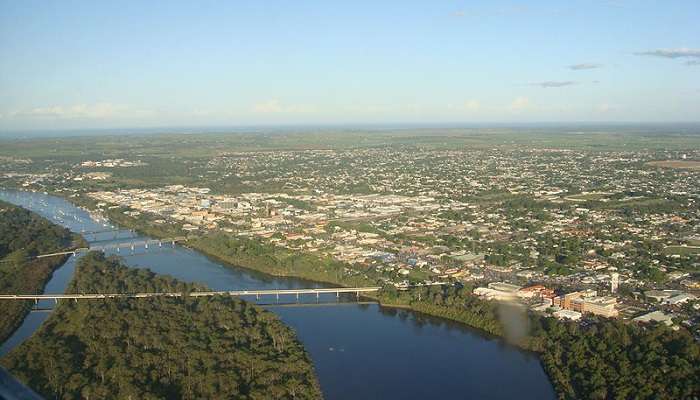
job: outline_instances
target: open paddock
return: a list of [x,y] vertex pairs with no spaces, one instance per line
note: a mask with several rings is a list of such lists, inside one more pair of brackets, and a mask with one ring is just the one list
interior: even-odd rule
[[663,160],[661,161],[652,161],[647,163],[647,165],[654,167],[666,168],[681,169],[696,170],[700,170],[700,161],[684,160]]

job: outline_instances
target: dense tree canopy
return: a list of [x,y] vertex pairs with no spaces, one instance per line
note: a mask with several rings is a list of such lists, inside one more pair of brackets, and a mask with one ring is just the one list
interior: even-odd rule
[[371,270],[361,270],[350,268],[346,268],[347,264],[328,257],[323,257],[307,252],[295,252],[254,239],[233,237],[225,234],[212,234],[188,241],[188,245],[199,250],[233,264],[257,270],[277,276],[295,276],[317,281],[338,284],[345,286],[360,286],[375,285],[379,277],[378,272]]
[[69,230],[54,224],[38,215],[25,209],[0,201],[0,259],[4,258],[14,252],[23,250],[29,254],[46,253],[67,247],[71,242],[72,236]]
[[[40,253],[48,253],[63,250],[70,246],[73,238],[69,231],[52,223],[36,214],[22,208],[0,201],[0,293],[9,294],[25,294],[41,292],[55,269],[65,261],[65,257],[55,257],[39,259],[32,259],[33,255]],[[31,302],[5,301],[0,306],[0,342],[5,341],[23,321],[31,306]]]
[[688,399],[700,396],[700,350],[698,345],[687,332],[675,332],[662,324],[646,328],[613,320],[603,321],[583,327],[576,323],[564,323],[548,318],[535,318],[533,322],[533,338],[542,353],[542,361],[561,397],[567,399]]
[[[276,316],[249,303],[228,297],[194,298],[184,296],[175,298],[121,299],[69,302],[61,303],[40,329],[26,342],[11,352],[3,361],[13,374],[47,397],[66,399],[146,399],[169,398],[197,399],[208,398],[267,399],[320,398],[321,394],[310,360],[291,329],[282,324]],[[69,292],[113,292],[176,291],[185,293],[203,288],[196,285],[186,284],[169,277],[158,276],[148,270],[128,269],[115,258],[106,258],[100,253],[89,253],[80,260]]]

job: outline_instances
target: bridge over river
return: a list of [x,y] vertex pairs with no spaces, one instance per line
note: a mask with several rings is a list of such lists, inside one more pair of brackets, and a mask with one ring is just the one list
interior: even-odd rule
[[[162,239],[144,239],[116,242],[110,241],[104,244],[92,244],[87,248],[79,248],[58,252],[37,255],[32,257],[36,259],[66,255],[75,255],[93,250],[97,251],[116,250],[118,254],[122,248],[128,248],[133,252],[138,247],[142,247],[147,250],[152,246],[162,247],[169,244],[174,247],[176,243],[189,240],[191,238],[181,236]],[[0,262],[11,262],[7,260],[1,260]]]
[[354,293],[359,298],[361,293],[376,292],[380,290],[380,287],[351,287],[347,288],[319,288],[297,289],[275,289],[253,290],[215,291],[190,292],[186,293],[180,292],[137,293],[85,294],[0,294],[0,300],[32,300],[36,301],[45,300],[78,300],[108,299],[119,298],[143,298],[166,297],[184,297],[236,296],[234,297],[255,296],[257,300],[262,296],[275,296],[278,300],[280,296],[294,296],[298,299],[300,295],[309,294],[314,295],[318,298],[322,294],[336,294],[337,298],[342,293]]

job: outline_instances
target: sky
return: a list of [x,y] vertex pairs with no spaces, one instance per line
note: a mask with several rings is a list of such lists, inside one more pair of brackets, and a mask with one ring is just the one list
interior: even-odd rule
[[590,122],[700,122],[700,0],[434,1],[329,1],[107,1],[0,0],[0,131],[178,126],[232,126],[300,124]]

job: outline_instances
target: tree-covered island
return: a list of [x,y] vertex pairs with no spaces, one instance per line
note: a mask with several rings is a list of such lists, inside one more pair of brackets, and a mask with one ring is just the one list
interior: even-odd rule
[[[206,398],[267,399],[316,399],[322,396],[310,359],[292,330],[284,325],[275,315],[247,302],[227,297],[190,298],[185,296],[138,299],[85,300],[74,302],[62,302],[43,325],[31,338],[8,354],[2,362],[14,375],[47,398],[74,399],[161,399],[165,398],[200,399]],[[114,257],[105,257],[102,253],[90,252],[80,260],[68,293],[145,292],[188,292],[206,289],[199,285],[180,282],[170,277],[157,275],[145,269],[130,269]]]
[[[38,215],[23,208],[0,201],[0,294],[28,294],[41,293],[53,272],[65,262],[68,256],[60,256],[35,259],[35,255],[63,251],[72,248],[79,239],[68,230],[52,223]],[[32,305],[31,301],[6,301],[1,303],[0,316],[0,343],[6,340],[20,325],[29,311]]]

